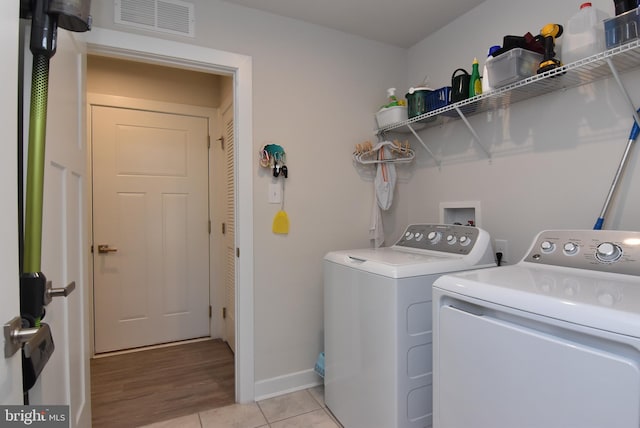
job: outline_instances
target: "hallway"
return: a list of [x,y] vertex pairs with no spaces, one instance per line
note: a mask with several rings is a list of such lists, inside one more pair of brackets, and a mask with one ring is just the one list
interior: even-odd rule
[[134,427],[187,415],[235,403],[234,380],[234,356],[226,343],[220,340],[202,340],[135,352],[124,353],[91,359],[91,372],[92,424],[93,428]]

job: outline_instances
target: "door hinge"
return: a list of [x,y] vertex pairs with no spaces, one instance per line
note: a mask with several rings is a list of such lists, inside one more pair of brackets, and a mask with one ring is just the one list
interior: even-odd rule
[[212,318],[212,307],[213,306],[209,305],[209,318]]
[[226,319],[227,315],[227,311],[226,307],[223,307],[222,310],[222,318],[225,319]]
[[94,251],[94,248],[92,244],[90,249],[91,253],[95,252]]
[[236,257],[239,258],[240,256],[240,249],[238,248],[236,248]]
[[223,151],[225,147],[224,146],[224,136],[222,136],[216,140],[220,141],[221,147],[221,148]]
[[207,137],[207,148],[210,149],[211,145],[211,138],[209,134]]
[[208,233],[211,234],[211,220],[208,220]]
[[222,234],[225,234],[226,232],[226,225],[224,222],[221,224],[221,228]]

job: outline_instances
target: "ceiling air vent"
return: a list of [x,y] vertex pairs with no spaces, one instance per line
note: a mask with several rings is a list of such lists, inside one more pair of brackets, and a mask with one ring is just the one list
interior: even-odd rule
[[194,5],[180,0],[115,0],[115,23],[145,29],[184,36],[195,37],[195,32]]

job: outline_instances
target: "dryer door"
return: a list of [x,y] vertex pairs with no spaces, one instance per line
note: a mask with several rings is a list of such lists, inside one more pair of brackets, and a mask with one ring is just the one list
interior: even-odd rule
[[503,312],[484,307],[478,299],[473,306],[445,297],[436,303],[437,330],[434,339],[434,427],[459,428],[521,428],[600,427],[637,428],[640,424],[639,410],[640,402],[640,353],[633,347],[587,334],[572,325],[549,319],[549,323],[542,322],[543,318],[507,308]]

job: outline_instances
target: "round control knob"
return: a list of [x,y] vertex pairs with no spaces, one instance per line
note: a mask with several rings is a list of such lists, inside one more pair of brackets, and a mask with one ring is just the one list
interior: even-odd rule
[[455,236],[453,235],[447,235],[446,239],[447,243],[451,245],[455,244],[457,240]]
[[618,246],[612,243],[605,242],[598,245],[596,249],[596,258],[603,262],[614,262],[618,260],[622,255],[622,249]]
[[415,236],[416,241],[419,242],[424,238],[424,235],[421,233],[417,233]]
[[543,241],[540,245],[541,250],[546,253],[549,253],[553,252],[555,248],[555,244],[549,241]]
[[576,244],[572,242],[568,242],[564,244],[564,253],[568,255],[573,255],[577,253],[579,248],[580,247]]
[[441,237],[441,233],[440,232],[432,231],[428,233],[427,238],[432,244],[436,244],[440,239]]
[[471,243],[471,239],[470,238],[466,236],[461,236],[463,237],[460,237],[459,241],[462,246],[466,246],[470,244]]

